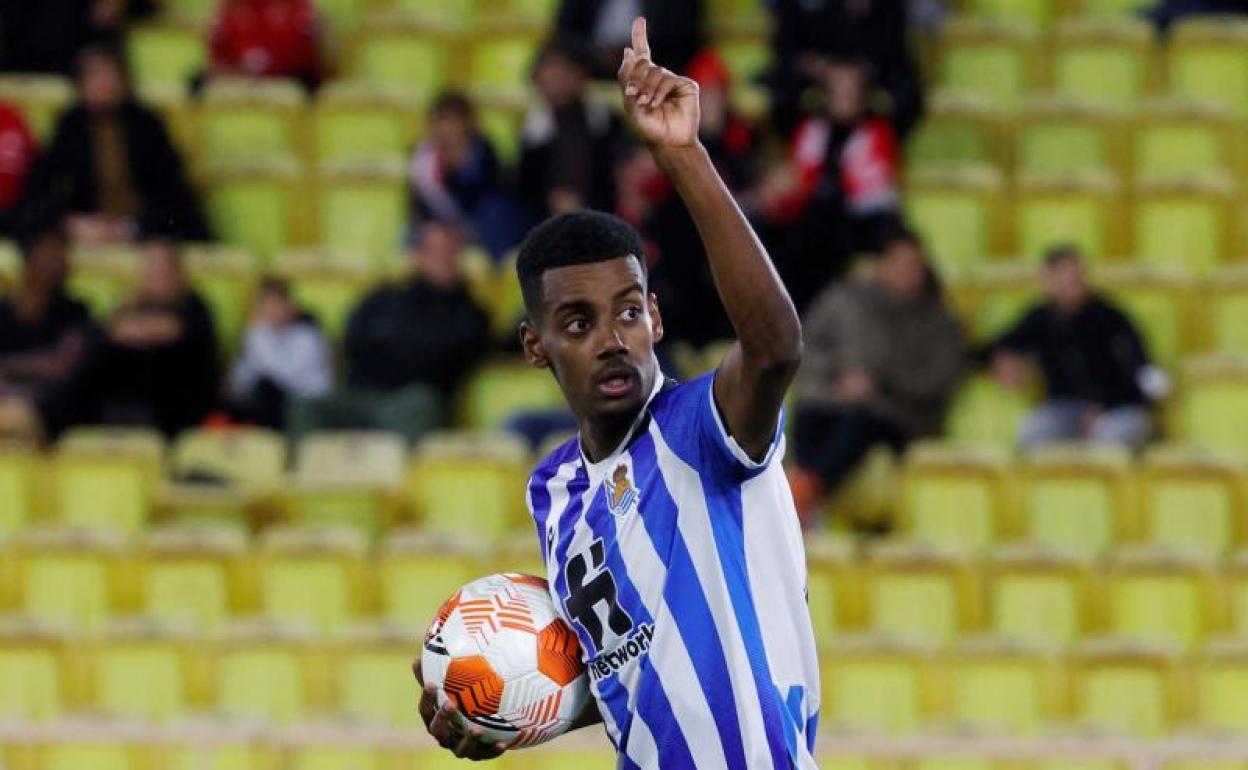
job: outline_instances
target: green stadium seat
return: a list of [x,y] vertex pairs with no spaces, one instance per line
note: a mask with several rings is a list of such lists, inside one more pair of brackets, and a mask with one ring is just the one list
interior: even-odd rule
[[829,536],[821,536],[810,533],[805,537],[808,568],[807,599],[816,640],[824,643],[841,633],[852,621],[855,567],[852,543],[846,539]]
[[1016,128],[1015,167],[1017,173],[1029,176],[1070,176],[1092,171],[1114,173],[1126,167],[1124,130],[1112,113],[1060,98],[1056,99],[1034,99],[1027,102],[1022,119]]
[[728,68],[734,87],[738,89],[745,88],[752,84],[757,84],[762,76],[770,70],[774,59],[774,52],[769,42],[764,39],[746,37],[720,41],[716,46],[716,52]]
[[520,154],[520,140],[524,113],[512,106],[487,104],[478,106],[477,113],[478,126],[498,156],[500,161],[505,164],[514,164],[518,162]]
[[63,631],[21,618],[9,618],[0,623],[0,714],[5,718],[39,723],[54,719],[65,712],[67,683],[64,675],[67,635]]
[[1102,18],[1073,19],[1057,25],[1052,53],[1052,88],[1055,93],[1094,106],[1129,112],[1138,105],[1150,82],[1150,59],[1154,35],[1151,26],[1145,21],[1119,16]]
[[951,22],[945,28],[937,82],[941,89],[965,97],[977,99],[988,105],[1008,110],[1018,107],[1022,95],[1029,91],[1033,78],[1031,61],[1035,39],[1034,30],[1024,25],[999,21],[979,21],[962,19]]
[[276,253],[296,241],[302,223],[301,196],[301,175],[297,166],[290,163],[277,162],[215,167],[209,171],[206,207],[215,232],[224,243],[246,249],[263,260],[268,260]]
[[523,104],[530,87],[530,75],[541,41],[540,36],[521,31],[508,34],[496,33],[476,36],[471,42],[469,54],[468,76],[473,92],[480,98],[486,100],[510,100]]
[[1094,263],[1121,250],[1117,211],[1119,196],[1117,181],[1108,175],[1088,173],[1066,178],[1048,178],[1024,179],[1016,199],[1015,253],[1030,259],[1038,257],[1057,244],[1072,244],[1080,248],[1086,257]]
[[974,103],[965,103],[956,98],[936,94],[925,118],[907,140],[905,150],[907,168],[913,171],[925,168],[941,168],[986,165],[1002,169],[1007,167],[1007,156],[1003,140],[1006,134],[1005,117],[999,111]]
[[995,240],[996,201],[1001,194],[1001,180],[996,172],[986,168],[919,172],[907,183],[906,207],[907,217],[925,240],[927,250],[942,274],[953,275],[964,272],[984,262],[992,252]]
[[20,598],[19,605],[21,612],[33,618],[51,623],[58,623],[80,632],[94,632],[102,629],[111,612],[117,590],[115,583],[115,569],[121,554],[121,540],[115,536],[106,536],[101,533],[50,530],[30,532],[19,541]]
[[1142,535],[1146,542],[1191,550],[1214,556],[1227,553],[1234,544],[1244,540],[1247,490],[1244,486],[1245,466],[1243,459],[1234,454],[1212,452],[1178,446],[1161,446],[1147,452],[1139,477]]
[[43,466],[40,456],[34,448],[8,447],[0,449],[0,537],[12,536],[31,523],[42,510],[40,503]]
[[1181,385],[1177,427],[1180,438],[1187,443],[1212,449],[1248,451],[1248,365],[1241,359],[1208,358],[1189,361],[1185,366]]
[[1119,19],[1130,14],[1137,14],[1151,8],[1153,4],[1152,0],[1078,0],[1076,7],[1079,14],[1085,17],[1093,17],[1102,16],[1108,18]]
[[146,540],[139,587],[141,612],[150,617],[187,624],[206,632],[214,632],[223,628],[237,602],[237,576],[246,553],[246,535],[240,528],[217,526],[182,526],[153,531]]
[[451,30],[462,30],[469,29],[477,19],[475,14],[476,6],[474,2],[463,2],[450,4],[436,0],[391,0],[390,6],[404,14],[420,25]]
[[363,256],[348,257],[344,255],[334,255],[316,251],[288,251],[278,255],[274,262],[274,272],[291,281],[295,300],[314,317],[331,340],[341,340],[350,317],[367,292],[380,282],[378,271]]
[[1133,138],[1134,170],[1137,179],[1149,181],[1173,181],[1224,177],[1231,165],[1232,157],[1230,146],[1236,126],[1219,112],[1184,103],[1162,102],[1148,105],[1138,118]]
[[955,646],[943,661],[948,670],[949,692],[948,717],[960,727],[989,734],[1029,736],[1040,734],[1061,715],[1066,691],[1062,661],[1052,646],[999,637],[970,638]]
[[85,767],[94,770],[131,770],[138,761],[138,752],[131,744],[96,739],[96,741],[79,740],[51,743],[44,747],[42,753],[42,770],[80,770]]
[[519,360],[498,359],[483,365],[471,375],[461,394],[461,422],[463,427],[478,430],[500,430],[511,416],[527,411],[549,411],[566,408],[558,384],[548,371],[534,368]]
[[300,84],[293,81],[267,80],[260,82],[253,80],[214,80],[203,90],[200,112],[199,151],[209,163],[228,163],[233,161],[264,160],[277,158],[298,161],[304,154],[302,128],[305,118],[305,92]]
[[1231,635],[1241,639],[1248,636],[1248,551],[1239,550],[1228,559],[1223,573],[1223,577],[1229,605],[1228,627]]
[[162,13],[170,17],[190,23],[204,24],[212,20],[220,4],[220,0],[165,0],[161,6]]
[[1194,307],[1194,285],[1189,276],[1142,266],[1107,266],[1096,271],[1095,280],[1126,314],[1143,336],[1147,349],[1152,360],[1164,367],[1175,367],[1194,346],[1191,320]]
[[1230,207],[1233,200],[1233,187],[1227,182],[1207,182],[1159,183],[1146,185],[1137,189],[1134,210],[1134,250],[1138,259],[1148,264],[1199,274],[1207,274],[1229,255],[1230,233]]
[[317,665],[311,629],[269,622],[237,621],[227,628],[227,637],[217,644],[215,680],[216,708],[224,715],[259,720],[278,725],[295,723],[304,718],[311,708],[314,687],[311,669]]
[[1211,557],[1165,545],[1124,547],[1113,554],[1103,580],[1109,632],[1117,636],[1174,645],[1189,651],[1204,641],[1219,624],[1220,619],[1215,607],[1214,561]]
[[150,766],[157,766],[174,770],[196,770],[200,768],[211,768],[215,770],[260,770],[265,767],[266,753],[263,748],[245,740],[231,740],[225,739],[220,741],[161,744],[148,750]]
[[128,60],[137,87],[142,90],[155,86],[182,89],[187,89],[194,77],[204,72],[208,63],[207,38],[203,31],[193,25],[169,24],[140,25],[127,33],[126,40]]
[[162,471],[164,444],[159,434],[144,429],[75,429],[62,436],[52,460],[51,471],[54,484],[51,514],[59,521],[69,526],[129,534],[137,532],[145,525]]
[[1025,460],[1020,481],[1020,523],[1026,538],[1052,547],[1098,553],[1118,540],[1130,538],[1135,532],[1129,454],[1117,447],[1072,445],[1047,447],[1034,450]]
[[74,247],[71,258],[75,268],[69,277],[68,291],[85,303],[95,316],[100,317],[111,315],[129,295],[137,281],[139,260],[137,247],[126,245],[101,247]]
[[255,489],[273,489],[283,485],[287,459],[285,442],[281,434],[260,428],[244,427],[233,427],[226,429],[208,429],[198,428],[185,431],[176,438],[171,455],[171,470],[176,477],[210,477],[230,486]]
[[953,442],[966,445],[978,445],[1004,448],[1013,447],[1017,442],[1020,428],[1030,408],[1031,400],[1028,395],[1008,390],[987,377],[975,377],[962,386],[955,397],[946,421],[946,437]]
[[977,450],[932,442],[914,447],[907,453],[903,474],[902,503],[899,513],[901,530],[907,537],[939,547],[965,553],[981,552],[1001,536],[1006,521],[1008,457],[1004,452],[987,449]]
[[1032,544],[1001,547],[992,553],[985,567],[987,627],[994,634],[1045,643],[1064,647],[1080,637],[1094,619],[1089,598],[1091,582],[1091,560],[1086,554],[1058,550]]
[[244,250],[229,247],[191,246],[184,249],[184,261],[195,290],[208,306],[223,355],[230,361],[239,350],[251,311],[253,286],[257,278],[254,258]]
[[1248,356],[1248,272],[1239,266],[1223,268],[1212,275],[1205,299],[1209,320],[1208,328],[1210,348],[1214,353]]
[[1211,641],[1196,658],[1194,667],[1196,723],[1204,728],[1233,733],[1248,729],[1248,701],[1242,697],[1244,687],[1248,687],[1248,653],[1241,638],[1230,637]]
[[921,638],[938,643],[949,643],[964,629],[975,627],[976,620],[975,578],[968,562],[948,552],[919,545],[899,542],[880,544],[872,550],[862,578],[866,609],[866,626],[874,632]]
[[931,648],[919,642],[890,637],[856,636],[837,639],[822,659],[821,674],[822,693],[821,722],[826,725],[835,724],[845,729],[893,735],[914,734],[928,718],[927,692],[934,667],[934,656]]
[[1182,701],[1176,697],[1176,659],[1173,651],[1164,646],[1152,647],[1137,643],[1106,639],[1086,643],[1078,652],[1074,665],[1073,687],[1076,719],[1088,727],[1110,733],[1139,738],[1157,738],[1168,733],[1182,711]]
[[50,143],[59,117],[63,110],[71,104],[75,98],[73,85],[65,78],[59,76],[37,75],[8,75],[0,76],[0,100],[18,107],[37,141],[44,145]]
[[320,432],[303,438],[298,445],[292,484],[285,496],[286,506],[293,520],[304,525],[350,527],[372,539],[380,534],[395,517],[406,470],[406,448],[403,438],[397,433],[375,432]]
[[427,618],[413,618],[410,624],[378,624],[348,629],[344,642],[334,653],[336,711],[348,719],[369,724],[408,728],[421,726],[418,710],[412,704],[414,680],[402,673],[409,670],[413,659],[412,640],[422,638]]
[[352,77],[378,85],[402,88],[416,98],[426,100],[435,95],[447,80],[446,73],[447,41],[430,33],[396,27],[365,28],[359,33],[361,37],[356,46],[354,60],[347,73]]
[[[438,610],[459,588],[479,576],[488,562],[489,552],[481,539],[437,536],[421,530],[406,529],[393,532],[382,544],[377,566],[380,591],[381,614],[389,621],[399,624],[413,624],[424,627],[431,622]],[[529,549],[533,549],[533,540],[529,538]]]
[[319,93],[315,111],[314,140],[318,164],[402,161],[412,146],[423,119],[418,103],[400,91],[352,81],[334,81],[325,85]]
[[765,36],[773,22],[764,4],[749,0],[709,0],[704,11],[706,22],[713,32],[713,37],[748,36]]
[[1169,49],[1169,76],[1171,93],[1181,98],[1217,105],[1236,112],[1248,111],[1248,24],[1230,17],[1212,18],[1194,17],[1176,22]]
[[522,497],[514,492],[523,487],[526,470],[527,450],[520,439],[509,434],[444,433],[427,436],[416,448],[407,483],[407,498],[418,519],[431,531],[456,535],[474,535],[486,540],[497,539],[520,528],[526,520]]
[[388,165],[372,168],[322,169],[318,193],[319,241],[322,247],[334,252],[364,255],[375,264],[384,264],[401,250],[409,214],[406,180],[401,165]]
[[188,706],[188,653],[192,638],[176,625],[162,625],[156,622],[135,620],[113,622],[101,640],[94,645],[91,663],[93,706],[102,713],[114,717],[138,719],[151,723],[166,723],[185,714]]
[[1053,19],[1056,10],[1051,0],[971,0],[966,6],[968,11],[978,17],[996,18],[1013,21],[1024,20],[1037,27],[1044,27]]
[[377,748],[365,745],[334,744],[322,745],[313,744],[297,747],[290,752],[288,767],[292,770],[383,770],[390,765],[385,764],[387,753]]
[[364,561],[366,542],[356,531],[343,528],[310,528],[290,527],[269,530],[263,538],[259,569],[261,609],[266,616],[284,622],[306,624],[323,633],[332,633],[340,630],[368,604],[364,592]]

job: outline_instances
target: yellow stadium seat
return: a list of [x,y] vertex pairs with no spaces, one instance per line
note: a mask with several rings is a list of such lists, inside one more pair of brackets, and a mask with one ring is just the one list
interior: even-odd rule
[[858,621],[862,608],[858,606],[859,596],[856,565],[852,542],[843,538],[806,534],[807,571],[807,600],[817,643],[826,644],[845,628]]
[[917,171],[907,183],[906,210],[908,218],[924,239],[927,250],[943,275],[958,275],[984,262],[994,251],[998,240],[997,231],[998,203],[1001,192],[1001,176],[988,166],[957,169],[930,169]]
[[1194,283],[1190,276],[1176,271],[1137,265],[1103,266],[1096,271],[1095,279],[1102,288],[1123,311],[1141,333],[1150,357],[1156,363],[1167,368],[1177,366],[1185,355],[1195,347],[1192,319],[1194,308]]
[[1225,585],[1228,596],[1230,615],[1229,623],[1233,634],[1240,637],[1248,636],[1248,551],[1241,550],[1235,553],[1230,560],[1224,575]]
[[1138,180],[1168,181],[1216,178],[1226,175],[1234,160],[1231,147],[1237,126],[1225,113],[1187,102],[1165,100],[1145,105],[1141,115],[1137,118],[1133,136],[1134,174]]
[[1078,14],[1085,17],[1103,16],[1109,18],[1118,19],[1142,12],[1152,6],[1152,0],[1078,0],[1074,5]]
[[46,143],[50,141],[60,114],[74,99],[73,85],[64,77],[56,76],[25,74],[20,75],[6,74],[0,78],[0,99],[19,108],[32,133],[39,142]]
[[1002,448],[1009,448],[1016,444],[1020,427],[1029,408],[1030,400],[1027,395],[1007,389],[986,377],[979,376],[971,379],[961,387],[955,397],[946,421],[946,435],[948,440],[960,444]]
[[139,761],[139,751],[133,745],[116,741],[96,739],[95,741],[87,740],[73,740],[64,742],[47,744],[42,747],[41,770],[82,770],[87,767],[93,770],[132,770]]
[[128,31],[126,38],[128,61],[138,88],[157,86],[186,89],[194,77],[204,72],[208,63],[207,38],[202,29],[190,24],[157,23],[148,25],[142,25]]
[[992,553],[985,569],[986,625],[994,634],[1061,645],[1065,645],[1078,638],[1085,628],[1093,627],[1095,618],[1090,600],[1090,559],[1084,554],[1060,551],[1035,545],[1018,545],[999,548]]
[[1248,361],[1231,358],[1204,358],[1188,362],[1184,369],[1180,394],[1178,429],[1179,437],[1189,443],[1214,449],[1248,451]]
[[950,22],[944,31],[937,85],[944,90],[978,99],[989,105],[1011,110],[1017,106],[1021,95],[1029,91],[1034,78],[1032,59],[1034,55],[1035,31],[1026,25],[1002,20],[977,20],[963,19]]
[[[764,6],[751,0],[710,0],[706,5],[706,23],[716,32],[716,37],[736,34],[742,36],[765,33],[772,21]],[[538,0],[554,7],[553,0]],[[531,4],[534,0],[525,0]]]
[[0,718],[37,722],[43,722],[60,716],[66,709],[70,687],[63,672],[67,665],[67,635],[54,625],[42,624],[21,618],[10,618],[0,621]]
[[898,542],[880,544],[872,549],[862,575],[867,628],[877,632],[922,638],[937,642],[949,642],[962,631],[976,627],[979,620],[978,582],[970,563],[952,554],[916,544]]
[[503,104],[483,104],[478,106],[476,115],[478,127],[497,155],[500,161],[506,165],[516,164],[519,160],[521,135],[524,116],[524,112],[513,105]]
[[1212,641],[1195,657],[1193,675],[1194,683],[1195,717],[1197,724],[1205,728],[1232,733],[1241,733],[1248,728],[1248,699],[1243,698],[1244,688],[1248,686],[1248,652],[1242,637],[1224,637]]
[[764,39],[752,36],[742,36],[720,40],[717,44],[715,50],[728,68],[734,85],[739,88],[747,88],[771,69],[774,58],[774,52],[770,44]]
[[428,436],[416,448],[407,483],[407,498],[420,521],[432,530],[452,534],[469,534],[487,539],[500,537],[525,525],[528,517],[522,500],[527,471],[527,449],[520,439],[509,434],[444,433]]
[[392,7],[402,12],[405,17],[420,25],[455,30],[466,28],[476,21],[477,3],[467,2],[450,5],[438,0],[391,0]]
[[1240,266],[1222,268],[1211,276],[1204,306],[1208,315],[1208,346],[1214,353],[1231,355],[1248,356],[1248,270]]
[[304,118],[306,93],[297,82],[280,80],[214,80],[204,90],[201,103],[199,150],[209,162],[224,162],[287,157],[297,158],[303,155],[303,137],[300,133]]
[[1113,111],[1064,97],[1042,97],[1026,100],[1021,121],[1015,130],[1014,167],[1019,174],[1033,176],[1081,174],[1090,170],[1116,174],[1127,168],[1127,145],[1125,127]]
[[323,662],[317,652],[314,635],[309,628],[271,622],[237,621],[227,628],[227,636],[217,644],[215,663],[216,707],[224,715],[262,720],[276,724],[288,724],[302,720],[324,695],[317,691],[315,671]]
[[314,141],[318,163],[395,161],[404,159],[414,143],[423,119],[419,103],[400,89],[379,87],[354,81],[331,81],[319,91],[315,110]]
[[1234,188],[1228,180],[1217,181],[1211,180],[1170,183],[1150,183],[1137,187],[1134,211],[1134,251],[1138,259],[1149,264],[1205,275],[1230,255],[1230,207],[1233,200]]
[[847,730],[902,735],[916,732],[931,715],[933,704],[931,685],[935,663],[932,649],[916,641],[874,636],[841,637],[822,659],[821,672],[822,697],[821,708],[821,726]]
[[1104,583],[1108,629],[1115,636],[1162,642],[1189,649],[1201,642],[1221,625],[1223,620],[1216,602],[1217,589],[1212,558],[1194,552],[1163,546],[1135,546],[1120,549],[1113,553]]
[[969,11],[978,17],[998,18],[1008,20],[1024,19],[1037,27],[1043,27],[1051,21],[1055,12],[1054,3],[1049,0],[973,0],[965,5]]
[[1243,458],[1234,455],[1180,447],[1159,447],[1146,453],[1139,477],[1142,537],[1147,542],[1190,549],[1214,556],[1226,553],[1237,543],[1243,543],[1248,532],[1248,488],[1245,484],[1246,467]]
[[427,627],[441,605],[465,584],[483,574],[489,554],[480,540],[440,538],[420,531],[402,530],[394,533],[383,543],[378,569],[382,615],[397,624]]
[[1171,727],[1187,715],[1187,705],[1178,682],[1177,657],[1171,648],[1109,638],[1088,641],[1079,649],[1073,662],[1073,701],[1077,722],[1106,732],[1141,738],[1157,738],[1169,732]]
[[291,282],[293,294],[297,302],[316,319],[331,340],[341,340],[351,315],[365,295],[381,281],[378,267],[358,253],[353,257],[301,250],[282,252],[274,261],[274,271]]
[[1024,640],[994,637],[967,638],[943,657],[949,700],[946,712],[957,727],[990,734],[1037,735],[1061,716],[1067,695],[1067,685],[1063,663],[1053,647]]
[[447,41],[425,30],[413,29],[394,20],[365,25],[358,34],[354,58],[348,71],[349,76],[383,86],[401,87],[422,100],[429,99],[441,89],[446,79]]
[[981,551],[1003,535],[1006,523],[1008,457],[1004,452],[933,443],[915,446],[907,453],[903,476],[902,506],[900,512],[900,528],[908,537],[940,547],[968,553]]
[[293,482],[286,495],[287,503],[296,521],[304,524],[349,526],[373,538],[394,518],[404,479],[406,460],[406,446],[400,435],[383,432],[324,432],[310,435],[301,441],[297,450]]
[[259,489],[268,489],[280,486],[283,482],[287,458],[285,442],[281,434],[260,428],[237,427],[226,429],[191,429],[179,435],[173,446],[171,464],[173,473],[179,477],[210,477],[228,485]]
[[218,237],[227,244],[242,247],[267,260],[280,250],[299,240],[306,231],[305,185],[299,166],[291,161],[275,160],[215,165],[207,171],[206,209]]
[[1169,72],[1170,90],[1174,95],[1195,101],[1215,104],[1236,111],[1248,110],[1248,24],[1233,17],[1202,18],[1195,16],[1177,22],[1172,30],[1169,48]]
[[95,631],[100,629],[109,615],[119,592],[117,566],[122,555],[122,541],[116,535],[78,530],[36,530],[28,533],[19,542],[19,562],[21,591],[19,605],[21,612],[46,622],[61,623],[82,631]]
[[188,709],[189,673],[192,665],[189,659],[193,645],[193,638],[184,626],[148,620],[113,621],[105,631],[105,635],[93,645],[90,653],[93,696],[92,704],[99,711],[110,716],[134,718],[153,723],[163,723],[182,716]]
[[939,93],[934,95],[926,117],[906,142],[906,165],[911,172],[924,167],[946,168],[986,164],[1001,169],[1007,168],[1008,154],[1005,140],[1007,132],[1006,116],[999,111],[974,102],[960,99],[953,95]]
[[517,29],[509,33],[493,33],[476,36],[472,41],[469,53],[468,80],[476,96],[487,101],[523,101],[530,88],[530,75],[541,41],[541,36]]
[[162,11],[171,17],[201,24],[208,22],[213,18],[218,6],[217,0],[169,0],[162,4]]
[[43,464],[37,450],[32,447],[7,446],[0,448],[0,537],[8,537],[21,530],[43,512],[40,502],[45,487],[42,483]]
[[1052,86],[1055,93],[1092,105],[1126,111],[1134,109],[1149,85],[1151,78],[1151,56],[1155,33],[1146,21],[1122,17],[1070,19],[1057,25],[1051,57]]
[[1090,261],[1097,262],[1108,256],[1121,254],[1123,246],[1118,211],[1119,186],[1114,177],[1091,170],[1086,173],[1065,177],[1038,177],[1023,179],[1016,200],[1014,253],[1027,258],[1037,258],[1055,245],[1072,244],[1078,247]]
[[[189,741],[185,743],[162,743],[150,749],[148,767],[159,767],[171,770],[260,770],[269,766],[269,750],[247,736],[234,737],[228,732],[229,720],[220,720],[223,734],[210,741]],[[217,726],[209,722],[210,728]]]
[[195,628],[208,632],[221,629],[239,603],[237,586],[246,548],[246,535],[241,529],[217,525],[170,527],[153,531],[146,539],[140,587],[141,609],[147,616],[191,624]]
[[482,365],[471,375],[461,394],[461,421],[464,427],[476,430],[496,430],[502,428],[507,419],[518,413],[529,411],[551,411],[565,408],[562,393],[556,381],[549,371],[531,367],[521,360],[499,359]]
[[103,247],[80,247],[73,249],[71,257],[74,267],[68,282],[69,292],[86,304],[91,312],[98,317],[105,317],[114,312],[128,296],[136,284],[139,261],[137,249],[127,244]]
[[1128,452],[1118,447],[1072,445],[1048,447],[1035,450],[1025,459],[1020,480],[1020,524],[1024,538],[1055,547],[1096,553],[1120,539],[1130,539],[1136,532]]
[[296,747],[289,752],[286,766],[292,770],[383,770],[387,767],[385,751],[366,745],[352,745],[330,744],[328,745],[305,745]]
[[88,430],[71,430],[59,442],[51,464],[53,487],[52,514],[66,525],[130,534],[137,531],[145,524],[163,468],[163,439],[153,431],[130,429]]
[[333,632],[342,628],[350,619],[370,607],[364,563],[366,542],[357,532],[347,529],[289,527],[268,530],[262,541],[258,568],[262,612],[267,616],[285,622],[305,623],[322,632]]
[[409,728],[415,728],[422,725],[416,704],[419,687],[411,672],[412,661],[420,654],[419,643],[423,639],[425,627],[423,623],[406,624],[384,623],[348,629],[339,648],[333,654],[336,712],[349,719],[370,724]]
[[1039,267],[1036,259],[1019,259],[982,265],[968,275],[950,282],[951,296],[961,315],[968,319],[971,333],[978,338],[992,338],[1004,332],[1018,321],[1031,306],[1041,301]]
[[399,164],[369,165],[362,167],[334,167],[321,169],[318,197],[319,244],[328,250],[343,253],[362,254],[377,264],[388,262],[402,247],[408,220],[408,194],[403,166]]
[[252,293],[256,275],[254,258],[244,250],[227,247],[210,247],[197,246],[187,248],[184,253],[184,260],[195,289],[208,306],[222,352],[231,358],[239,349],[251,309]]

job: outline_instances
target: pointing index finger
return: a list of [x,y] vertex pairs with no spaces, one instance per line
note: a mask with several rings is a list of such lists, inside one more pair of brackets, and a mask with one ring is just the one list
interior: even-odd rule
[[647,36],[647,24],[644,16],[639,16],[634,21],[632,28],[632,48],[638,58],[649,60],[651,55],[650,49]]

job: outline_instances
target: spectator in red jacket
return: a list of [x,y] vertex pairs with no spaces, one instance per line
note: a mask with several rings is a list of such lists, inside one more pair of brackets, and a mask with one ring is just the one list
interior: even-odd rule
[[11,105],[0,101],[0,233],[12,233],[15,225],[14,218],[15,205],[20,201],[27,173],[37,153],[37,144],[21,113]]
[[313,88],[318,83],[322,74],[319,42],[320,20],[311,0],[227,0],[222,6],[215,21],[211,38],[212,74],[217,76],[280,77],[296,79]]

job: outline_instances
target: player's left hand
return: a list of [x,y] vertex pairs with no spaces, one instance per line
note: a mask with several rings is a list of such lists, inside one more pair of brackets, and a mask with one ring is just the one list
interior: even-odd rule
[[456,707],[451,702],[438,707],[437,686],[431,683],[427,685],[423,681],[420,658],[413,661],[413,673],[422,690],[419,711],[428,732],[442,748],[449,750],[458,758],[476,761],[494,759],[512,747],[507,741],[493,743],[483,740],[481,729],[470,725],[466,730],[458,723]]
[[617,76],[623,93],[625,112],[641,139],[652,146],[683,147],[694,145],[697,140],[700,117],[698,86],[693,80],[678,75],[651,61],[644,17],[638,17],[634,22],[632,30],[632,45],[624,50],[623,60]]

